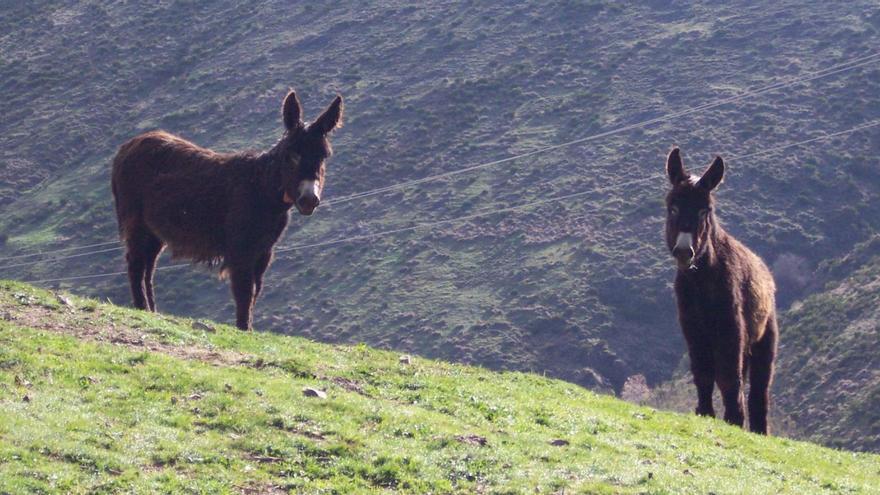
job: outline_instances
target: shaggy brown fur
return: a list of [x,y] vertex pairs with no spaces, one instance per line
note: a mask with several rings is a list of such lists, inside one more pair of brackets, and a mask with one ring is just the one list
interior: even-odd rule
[[153,276],[158,256],[167,244],[175,257],[213,264],[222,263],[221,273],[229,277],[236,306],[236,325],[244,330],[250,328],[252,308],[262,288],[263,276],[271,260],[273,247],[287,225],[289,208],[295,204],[301,214],[310,215],[318,205],[324,184],[325,161],[332,152],[326,136],[340,124],[343,110],[341,97],[337,97],[326,111],[308,127],[301,121],[302,107],[293,90],[284,99],[282,112],[286,130],[280,141],[267,152],[223,154],[216,153],[163,131],[148,132],[132,139],[121,146],[113,162],[112,187],[121,237],[127,248],[126,257],[134,306],[156,312],[153,290]]
[[685,172],[679,149],[675,147],[668,155],[666,166],[672,188],[666,199],[668,214],[666,226],[666,242],[678,265],[675,287],[680,323],[688,346],[692,373],[698,396],[697,414],[714,416],[712,397],[714,385],[718,385],[725,408],[724,420],[742,426],[744,422],[743,388],[747,372],[750,385],[748,401],[749,426],[752,432],[768,434],[767,418],[769,405],[769,389],[773,375],[778,335],[775,305],[775,286],[771,273],[759,257],[723,230],[714,215],[711,191],[721,182],[724,171],[723,160],[718,156],[700,179]]

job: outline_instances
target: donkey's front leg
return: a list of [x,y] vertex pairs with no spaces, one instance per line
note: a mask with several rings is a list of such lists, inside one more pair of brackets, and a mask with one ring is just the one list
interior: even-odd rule
[[709,344],[696,337],[692,337],[689,341],[689,356],[691,364],[691,370],[694,384],[697,390],[698,402],[695,412],[697,415],[715,417],[715,412],[713,406],[713,392],[715,379],[713,357]]
[[738,346],[732,345],[716,355],[715,377],[725,409],[724,420],[728,423],[743,427],[745,418],[743,388],[742,361],[743,355],[741,350],[737,350]]
[[698,402],[695,411],[696,415],[715,417],[715,412],[713,406],[713,395],[715,380],[714,355],[711,341],[706,335],[703,322],[698,319],[683,317],[681,321],[682,328],[688,347],[688,352],[693,382],[697,391]]
[[255,275],[252,266],[236,266],[230,269],[230,277],[231,287],[236,306],[236,325],[239,329],[246,330],[251,329],[252,313],[255,295]]

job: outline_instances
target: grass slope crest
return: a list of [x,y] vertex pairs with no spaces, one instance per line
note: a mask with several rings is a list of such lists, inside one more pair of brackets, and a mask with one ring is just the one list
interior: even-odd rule
[[523,494],[544,493],[877,493],[879,456],[838,451],[802,442],[753,435],[715,420],[655,411],[594,393],[569,383],[514,371],[502,373],[355,346],[318,344],[301,338],[242,332],[222,324],[156,315],[9,282],[0,282],[0,493],[324,493],[461,493]]
[[[142,3],[3,1],[0,18],[0,256],[111,241],[117,237],[109,186],[109,162],[121,143],[140,132],[162,128],[219,151],[270,147],[280,132],[278,101],[291,85],[310,103],[345,94],[348,119],[329,165],[325,200],[523,153],[690,108],[874,52],[880,29],[880,8],[873,0],[723,3],[706,1],[622,3],[603,0],[555,0],[511,6],[510,1],[404,6],[394,2],[318,6],[224,0]],[[873,130],[743,161],[727,158],[847,129],[880,117],[880,64],[868,66],[667,122],[439,181],[322,209],[310,220],[295,219],[282,244],[307,243],[352,237],[504,207],[583,190],[603,191],[516,214],[486,216],[428,232],[423,230],[281,255],[269,271],[255,326],[332,343],[357,343],[504,370],[537,371],[598,390],[620,390],[627,377],[643,374],[651,388],[672,378],[684,352],[669,285],[674,270],[662,244],[663,199],[662,156],[676,142],[695,158],[722,152],[731,172],[719,193],[719,215],[728,230],[769,262],[779,281],[781,310],[819,290],[812,270],[880,230],[880,141]],[[828,432],[817,441],[870,449],[862,414],[799,414],[814,404],[850,403],[858,411],[877,409],[872,387],[837,388],[847,380],[823,380],[809,403],[788,392],[825,373],[821,359],[803,360],[804,367],[785,368],[785,355],[805,356],[807,340],[794,335],[788,345],[783,314],[779,404],[802,422],[792,432]],[[159,271],[158,306],[164,312],[199,318],[233,314],[228,287],[211,275],[191,270]],[[119,251],[0,271],[0,277],[30,280],[124,270]],[[131,300],[124,276],[60,284],[65,290],[120,302]],[[821,319],[793,317],[794,325],[817,337],[828,328]],[[617,186],[628,177],[658,179],[639,189]],[[820,356],[835,346],[831,336],[822,333]],[[876,356],[880,338],[859,340]],[[866,361],[871,381],[877,383],[875,361]]]

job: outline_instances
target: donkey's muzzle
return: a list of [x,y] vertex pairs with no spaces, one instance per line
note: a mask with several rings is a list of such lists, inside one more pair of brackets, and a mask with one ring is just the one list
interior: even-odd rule
[[298,197],[296,201],[296,206],[299,212],[304,215],[311,215],[320,203],[320,189],[316,181],[307,180],[301,182],[298,191]]
[[694,259],[695,253],[692,247],[689,246],[685,247],[677,247],[673,249],[672,254],[677,261],[679,265],[685,267],[689,267],[692,263]]
[[306,216],[311,215],[320,203],[320,199],[316,196],[304,196],[299,198],[296,204],[298,210],[301,214]]
[[676,239],[676,243],[672,250],[672,255],[677,261],[680,267],[685,268],[689,267],[692,263],[695,256],[695,251],[693,247],[693,234],[685,232],[680,232]]

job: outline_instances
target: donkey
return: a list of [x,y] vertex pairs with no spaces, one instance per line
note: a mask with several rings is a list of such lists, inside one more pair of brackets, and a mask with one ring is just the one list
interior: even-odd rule
[[264,274],[272,259],[272,249],[288,224],[288,212],[293,205],[303,215],[311,215],[320,203],[325,181],[325,163],[332,151],[327,135],[341,124],[344,103],[338,95],[320,117],[307,126],[302,120],[302,105],[292,89],[284,99],[282,110],[285,133],[269,151],[220,154],[163,131],[151,131],[135,137],[121,146],[112,163],[112,187],[120,235],[126,247],[126,259],[134,306],[140,309],[157,311],[152,285],[157,257],[169,245],[174,257],[220,267],[220,276],[229,278],[236,306],[236,326],[241,329],[251,328],[253,306],[262,289]]
[[678,267],[674,284],[680,324],[687,343],[693,379],[698,395],[696,414],[715,417],[712,398],[715,383],[719,386],[725,410],[724,421],[743,427],[744,419],[743,389],[747,372],[750,385],[748,401],[749,426],[752,432],[768,434],[769,389],[773,376],[778,336],[775,303],[775,284],[769,269],[760,258],[722,228],[714,214],[714,200],[711,193],[722,180],[724,172],[722,157],[717,157],[701,177],[691,176],[685,170],[680,151],[676,146],[667,156],[666,169],[672,187],[667,196],[666,243]]

